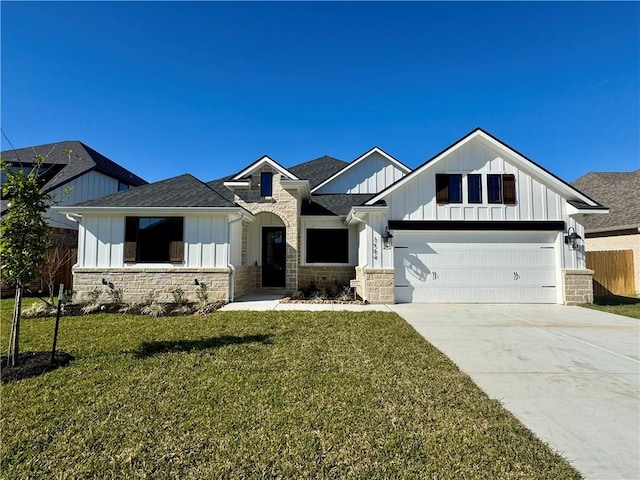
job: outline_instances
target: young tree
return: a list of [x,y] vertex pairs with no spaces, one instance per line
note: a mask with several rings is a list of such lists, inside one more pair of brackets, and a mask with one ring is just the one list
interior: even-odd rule
[[38,155],[33,168],[28,173],[21,169],[12,171],[9,164],[0,159],[0,168],[5,171],[6,181],[2,186],[2,197],[8,200],[8,211],[0,225],[0,262],[3,281],[16,287],[16,293],[9,347],[9,365],[15,366],[19,351],[20,318],[22,294],[24,285],[34,278],[40,266],[44,263],[47,249],[50,243],[50,234],[45,221],[44,215],[52,202],[52,197],[41,190],[38,181],[38,171],[44,160],[44,156]]

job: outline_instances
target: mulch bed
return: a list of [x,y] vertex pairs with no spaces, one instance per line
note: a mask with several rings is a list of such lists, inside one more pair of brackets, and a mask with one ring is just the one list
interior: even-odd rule
[[47,352],[28,352],[20,353],[18,357],[17,365],[9,367],[7,357],[3,356],[1,360],[1,369],[0,378],[2,384],[40,375],[49,371],[68,365],[75,357],[65,352],[57,352],[53,363],[51,363],[51,351]]
[[285,297],[280,300],[280,303],[303,304],[343,304],[364,305],[368,302],[361,300],[349,300],[327,299],[294,299],[290,297]]

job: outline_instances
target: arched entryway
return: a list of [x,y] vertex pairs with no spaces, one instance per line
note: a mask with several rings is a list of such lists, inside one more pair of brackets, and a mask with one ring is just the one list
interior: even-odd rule
[[259,287],[285,288],[287,273],[287,235],[285,223],[278,215],[270,212],[262,212],[255,215],[255,220],[250,225],[248,231],[248,244],[249,262],[259,267],[257,282]]

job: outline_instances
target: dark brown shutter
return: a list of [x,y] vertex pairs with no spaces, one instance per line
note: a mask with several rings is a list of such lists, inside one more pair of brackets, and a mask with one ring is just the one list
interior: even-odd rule
[[184,241],[170,241],[170,263],[182,263],[184,256]]
[[136,242],[130,242],[128,241],[124,243],[124,262],[128,263],[135,262],[136,260],[136,249],[137,245]]
[[516,204],[516,199],[515,176],[512,174],[502,174],[503,192],[503,204]]
[[136,217],[125,217],[125,235],[124,248],[123,261],[126,263],[131,263],[136,262],[138,223],[139,219]]
[[436,174],[436,200],[438,204],[445,203],[449,203],[449,195],[448,191],[449,179],[449,175],[445,174]]

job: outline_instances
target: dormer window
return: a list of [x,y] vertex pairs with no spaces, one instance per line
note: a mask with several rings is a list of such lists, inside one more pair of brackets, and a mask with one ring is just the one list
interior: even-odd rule
[[273,178],[273,172],[261,172],[260,195],[263,197],[271,197],[273,192],[273,184],[272,186]]

